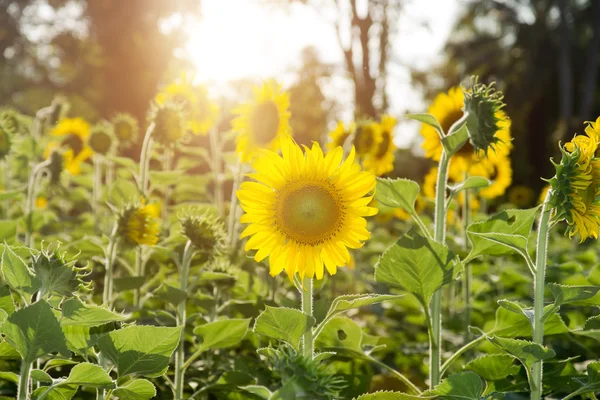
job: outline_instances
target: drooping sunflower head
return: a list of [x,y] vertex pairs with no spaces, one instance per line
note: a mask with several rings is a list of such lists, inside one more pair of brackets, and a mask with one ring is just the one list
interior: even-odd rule
[[130,115],[124,113],[120,113],[115,116],[112,120],[113,127],[114,133],[119,142],[120,145],[128,146],[136,141],[138,134],[138,123],[136,119]]
[[11,147],[10,130],[2,120],[0,120],[0,160],[4,159],[9,154]]
[[396,148],[393,140],[394,138],[393,130],[397,122],[396,118],[394,118],[388,115],[383,115],[379,124],[380,141],[367,156],[365,156],[363,163],[365,169],[373,173],[377,176],[381,176],[393,170],[394,168],[394,155]]
[[125,208],[121,213],[118,220],[118,228],[120,235],[126,243],[133,246],[146,245],[153,246],[158,242],[160,231],[159,219],[160,213],[160,208],[158,204],[154,203],[148,203],[142,198],[137,204],[131,205]]
[[182,232],[192,243],[196,248],[197,251],[208,256],[209,259],[219,255],[223,253],[225,248],[225,230],[221,221],[216,217],[207,211],[201,212],[194,210],[188,210],[180,219],[182,227]]
[[105,155],[111,152],[115,144],[114,136],[113,131],[113,127],[110,123],[106,122],[101,123],[97,124],[91,129],[91,133],[89,139],[89,144],[94,152],[100,154]]
[[354,130],[353,144],[356,150],[356,155],[360,158],[362,158],[373,152],[377,151],[382,140],[381,128],[379,124],[370,120],[358,121],[355,131]]
[[232,129],[238,133],[236,151],[243,162],[250,162],[260,149],[268,149],[276,152],[281,146],[281,138],[291,133],[289,122],[290,117],[289,106],[289,94],[283,91],[280,85],[271,79],[265,82],[262,86],[254,88],[254,102],[237,107],[233,112],[238,115],[232,122]]
[[87,160],[93,155],[93,151],[88,142],[90,131],[90,127],[88,123],[81,118],[69,118],[61,120],[51,131],[50,135],[55,137],[59,140],[51,142],[46,150],[46,159],[52,150],[58,147],[64,149],[63,158],[64,164],[64,168],[73,175],[79,175],[81,172],[81,164]]
[[70,105],[68,101],[65,97],[59,95],[54,98],[51,104],[51,112],[49,117],[49,121],[51,124],[55,124],[65,118],[70,108]]
[[212,127],[216,124],[219,113],[219,107],[210,100],[207,89],[203,86],[193,84],[190,79],[184,76],[181,80],[167,85],[156,97],[156,102],[161,105],[171,102],[181,105],[185,115],[186,123],[186,129],[192,133],[198,135],[206,135]]
[[332,150],[337,147],[341,147],[343,148],[348,138],[354,133],[355,127],[354,123],[351,124],[346,128],[343,122],[339,121],[337,124],[336,128],[329,132],[328,136],[329,140],[327,144],[328,150]]
[[172,102],[168,102],[164,104],[157,104],[153,109],[151,115],[151,121],[155,124],[153,137],[154,137],[156,141],[166,146],[174,146],[176,142],[182,138],[185,133],[185,124],[181,107],[181,105]]
[[270,272],[273,277],[285,269],[291,280],[296,273],[301,277],[323,279],[325,267],[331,275],[336,273],[338,267],[348,265],[350,258],[348,248],[360,248],[371,235],[367,229],[365,217],[377,214],[377,209],[367,206],[373,197],[375,178],[373,174],[361,171],[360,165],[355,162],[356,151],[352,149],[347,159],[343,161],[343,150],[339,146],[325,155],[317,143],[304,151],[288,137],[282,139],[282,157],[272,151],[263,151],[253,164],[256,173],[248,175],[256,181],[242,183],[237,195],[245,212],[240,221],[249,225],[240,237],[250,237],[245,247],[246,251],[257,250],[254,259],[260,262],[269,256]]
[[556,175],[548,181],[550,185],[550,195],[549,204],[557,211],[557,218],[564,218],[568,224],[567,234],[571,237],[578,233],[582,241],[590,237],[598,238],[600,230],[600,158],[595,155],[600,144],[600,134],[598,122],[588,124],[585,135],[576,135],[572,140],[561,147],[562,158],[560,163],[553,163],[556,170]]
[[487,155],[488,151],[495,148],[500,139],[497,135],[502,128],[502,125],[508,118],[502,109],[504,106],[502,92],[496,90],[494,84],[487,85],[479,83],[477,77],[471,79],[470,88],[464,92],[464,110],[468,115],[466,123],[470,141],[476,151],[481,151]]

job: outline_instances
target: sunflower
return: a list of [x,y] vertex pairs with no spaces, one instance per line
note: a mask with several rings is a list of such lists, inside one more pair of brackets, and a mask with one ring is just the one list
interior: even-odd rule
[[[446,133],[450,130],[451,126],[463,116],[464,98],[464,93],[460,87],[453,87],[446,93],[442,93],[437,96],[428,110],[439,122],[442,128]],[[502,109],[495,112],[497,130],[495,136],[497,140],[493,150],[487,154],[489,155],[505,156],[509,154],[512,148],[510,129],[511,125],[510,120]],[[432,127],[424,123],[421,130],[424,141],[422,147],[425,151],[425,156],[435,161],[439,161],[443,149],[438,132]],[[476,162],[480,159],[486,157],[483,150],[476,151],[470,141],[467,141],[459,151],[454,155],[450,164],[450,169],[453,168],[453,161],[460,158],[469,163]]]
[[138,125],[137,120],[130,115],[121,113],[116,115],[111,121],[113,125],[115,135],[119,141],[120,144],[127,146],[136,141],[138,134]]
[[254,87],[254,102],[240,106],[233,111],[237,116],[232,122],[232,129],[238,133],[236,151],[243,162],[250,162],[259,149],[265,148],[276,152],[280,147],[281,138],[290,133],[289,120],[290,116],[289,107],[289,95],[281,90],[281,86],[273,80],[269,80],[259,87]]
[[219,107],[209,99],[207,90],[204,86],[192,84],[188,78],[184,76],[180,81],[169,84],[156,96],[156,102],[161,105],[171,102],[181,104],[186,115],[186,129],[197,135],[206,135],[216,123],[219,115]]
[[600,143],[600,117],[594,122],[590,122],[585,130],[586,135],[576,135],[571,142],[566,143],[561,149],[562,159],[559,164],[555,164],[556,172],[555,177],[549,180],[552,190],[552,195],[550,199],[550,204],[557,209],[557,217],[566,219],[568,226],[567,232],[570,238],[578,233],[582,241],[590,237],[598,238],[600,230],[600,158],[596,156]]
[[62,120],[51,130],[50,135],[58,138],[62,138],[61,142],[57,141],[50,142],[45,153],[47,159],[54,149],[61,147],[65,149],[63,156],[63,167],[73,175],[79,175],[81,172],[81,163],[86,161],[93,155],[93,151],[88,144],[88,140],[90,133],[90,127],[88,123],[81,118],[67,118]]
[[364,168],[377,176],[381,176],[393,170],[394,168],[394,155],[396,148],[392,138],[394,138],[393,131],[394,128],[397,123],[396,119],[388,115],[384,115],[381,119],[381,123],[379,125],[380,141],[374,148],[371,153],[366,156],[363,162]]
[[547,185],[543,187],[538,198],[538,204],[540,204],[544,203],[548,194],[550,187],[550,185]]
[[469,163],[467,173],[468,176],[481,176],[487,178],[491,181],[490,185],[479,190],[478,194],[482,197],[491,200],[503,195],[512,182],[512,170],[510,158],[505,156],[500,157],[496,156],[491,156],[493,157],[479,159],[478,161]]
[[356,154],[358,158],[363,159],[371,153],[376,151],[383,140],[381,132],[381,126],[375,122],[370,120],[359,121],[354,132],[353,143],[356,149]]
[[340,147],[344,148],[347,139],[351,136],[355,129],[355,124],[353,123],[349,124],[347,130],[343,122],[339,121],[335,129],[329,132],[328,136],[330,140],[327,144],[328,150],[332,150],[339,146]]
[[153,246],[158,242],[158,238],[160,231],[160,226],[158,220],[160,213],[160,208],[158,204],[152,203],[148,205],[143,197],[138,204],[127,207],[121,214],[119,218],[118,225],[119,231],[123,239],[129,244],[134,246],[141,245],[148,245]]
[[520,208],[525,208],[529,206],[533,203],[535,196],[534,191],[530,188],[526,186],[522,185],[516,185],[511,188],[508,193],[508,199],[510,203]]
[[253,164],[256,173],[250,175],[256,182],[243,182],[237,194],[245,213],[241,218],[242,223],[250,224],[241,234],[241,238],[251,236],[246,245],[245,250],[257,250],[254,257],[257,262],[269,257],[271,276],[276,276],[285,269],[291,280],[297,272],[301,278],[323,279],[325,267],[332,276],[338,268],[351,262],[348,248],[359,249],[370,236],[364,217],[375,215],[378,209],[367,206],[373,197],[375,185],[375,175],[363,171],[355,161],[356,152],[353,148],[344,162],[342,147],[337,147],[325,155],[316,142],[310,149],[305,146],[305,152],[286,135],[282,140],[282,157],[272,151],[262,151]]

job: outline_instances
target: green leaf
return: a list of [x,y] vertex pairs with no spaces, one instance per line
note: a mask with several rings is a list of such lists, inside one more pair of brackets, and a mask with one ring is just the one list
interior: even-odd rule
[[272,396],[272,392],[267,388],[263,386],[255,385],[246,385],[248,386],[243,386],[239,388],[243,390],[258,397],[265,400],[269,400]]
[[44,386],[40,387],[33,392],[32,397],[33,400],[37,400],[42,398],[42,395],[44,400],[71,400],[77,391],[77,387],[70,386],[66,386],[52,387]]
[[129,180],[118,178],[113,183],[110,187],[108,191],[108,201],[112,204],[120,208],[124,207],[129,204],[140,199],[140,195],[138,187]]
[[177,305],[184,301],[187,297],[186,292],[174,287],[167,284],[163,283],[153,292],[153,296],[160,300],[173,305]]
[[352,294],[350,295],[342,295],[333,300],[325,319],[329,317],[346,311],[351,309],[358,308],[378,303],[389,300],[394,300],[403,297],[403,295],[394,295],[372,294]]
[[30,302],[33,294],[37,292],[40,287],[40,281],[33,274],[30,269],[20,256],[17,255],[10,246],[4,246],[4,250],[2,256],[1,269],[4,280],[10,287],[10,288],[18,293]]
[[146,280],[146,276],[129,276],[131,277],[114,278],[113,282],[116,292],[120,292],[139,289],[144,284]]
[[416,113],[414,114],[405,114],[406,118],[418,121],[426,124],[432,127],[439,133],[440,137],[443,137],[445,133],[436,118],[432,114],[424,113]]
[[98,340],[99,350],[116,365],[119,377],[134,374],[150,377],[157,377],[163,375],[168,368],[170,358],[179,343],[181,327],[130,326],[125,328],[111,332]]
[[393,180],[388,178],[377,178],[375,198],[378,202],[387,207],[394,208],[400,208],[412,214],[416,214],[415,205],[416,200],[420,191],[419,185],[415,182],[411,180],[399,178]]
[[31,372],[31,379],[36,382],[47,383],[51,384],[53,383],[53,379],[52,378],[49,374],[42,370],[37,369],[33,369]]
[[144,379],[136,379],[123,386],[119,387],[113,391],[113,395],[117,397],[122,400],[147,400],[152,398],[156,396],[156,389],[153,384],[149,381]]
[[478,189],[488,187],[492,182],[486,178],[479,176],[470,176],[464,181],[450,187],[453,192],[459,192],[464,190],[473,189]]
[[576,305],[588,305],[585,301],[595,297],[600,290],[600,286],[572,286],[562,285],[555,283],[549,283],[548,287],[555,299],[555,306],[560,306],[564,304],[574,303]]
[[233,346],[241,342],[246,335],[251,319],[224,319],[216,321],[196,327],[192,333],[201,337],[202,341],[199,347],[199,351],[205,351],[209,349],[220,349]]
[[388,391],[379,391],[372,393],[364,394],[360,396],[355,398],[354,400],[402,400],[425,399],[434,398],[437,396],[424,396],[426,395],[417,396],[409,395],[404,393]]
[[8,343],[4,341],[5,342],[0,342],[0,360],[3,359],[20,359],[21,357],[19,353],[13,346]]
[[[493,328],[486,333],[492,335],[511,338],[520,337],[532,337],[532,326],[527,316],[520,312],[510,311],[504,307],[500,307],[496,310],[495,323]],[[553,314],[544,322],[544,332],[547,336],[565,333],[570,331],[558,314]],[[552,305],[548,305],[545,309],[549,309]],[[508,302],[503,303],[508,305]]]
[[353,321],[346,317],[337,316],[331,319],[324,327],[315,340],[315,346],[321,351],[331,351],[338,352],[341,350],[349,351],[353,355],[363,355],[362,342],[363,334],[361,328]]
[[600,362],[593,362],[587,365],[587,377],[583,378],[572,378],[577,382],[582,386],[575,392],[578,394],[591,393],[600,391]]
[[106,371],[102,368],[100,366],[89,363],[81,363],[73,367],[69,375],[65,381],[60,384],[79,386],[84,386],[98,388],[104,388],[106,389],[116,387],[113,381]]
[[279,308],[267,306],[265,310],[257,317],[254,328],[255,333],[267,336],[271,338],[284,341],[291,345],[298,350],[300,340],[303,334],[315,324],[314,318],[295,309],[280,307]]
[[5,311],[8,315],[12,314],[15,310],[15,306],[13,298],[10,289],[7,285],[0,285],[0,310]]
[[10,243],[14,241],[16,237],[17,231],[17,220],[0,220],[0,242],[6,242]]
[[480,400],[483,394],[484,388],[483,380],[474,372],[469,371],[467,372],[462,372],[452,375],[445,379],[429,393],[438,395],[440,398],[450,400],[466,400],[464,399]]
[[105,308],[97,306],[83,304],[79,299],[74,298],[66,301],[62,304],[62,311],[61,326],[79,326],[90,327],[99,326],[111,322],[127,320],[125,316],[113,312]]
[[65,356],[70,356],[65,337],[61,329],[60,325],[49,304],[44,301],[40,301],[13,313],[2,326],[0,330],[6,337],[6,341],[10,344],[18,351],[25,362],[32,362],[36,359],[47,354],[57,352]]
[[522,210],[505,210],[495,215],[484,221],[473,223],[468,227],[467,233],[472,244],[472,249],[466,260],[471,260],[476,257],[483,255],[492,256],[498,256],[516,253],[517,249],[523,250],[523,237],[526,243],[531,231],[534,221],[537,208]]
[[450,157],[452,155],[462,148],[465,143],[469,140],[468,131],[465,123],[459,127],[453,132],[448,132],[447,136],[441,139],[442,145]]
[[510,375],[515,375],[519,372],[520,367],[514,363],[515,359],[512,355],[504,354],[489,354],[474,359],[466,364],[463,369],[472,371],[487,381],[494,381],[503,379]]
[[505,352],[514,356],[529,370],[531,369],[532,365],[536,362],[553,358],[556,355],[554,351],[534,342],[522,340],[505,338],[495,336],[487,338],[490,342]]
[[19,375],[13,372],[0,371],[0,380],[3,380],[14,383],[14,384],[18,384],[19,380]]
[[375,277],[376,281],[399,286],[412,293],[420,300],[423,306],[427,307],[433,294],[444,285],[450,283],[460,270],[455,267],[457,259],[454,254],[445,246],[411,231],[405,235],[383,253],[375,267]]

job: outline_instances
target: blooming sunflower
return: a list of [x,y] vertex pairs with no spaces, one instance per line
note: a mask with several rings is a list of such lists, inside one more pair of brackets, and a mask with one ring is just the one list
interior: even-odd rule
[[578,233],[582,241],[590,237],[598,238],[600,230],[600,158],[596,156],[600,143],[600,117],[594,122],[589,122],[585,130],[585,135],[576,135],[571,142],[566,143],[561,149],[562,159],[559,164],[555,164],[556,174],[549,182],[552,189],[550,203],[557,211],[557,217],[566,219],[568,226],[567,232],[570,238]]
[[240,106],[233,111],[237,116],[232,122],[232,129],[238,133],[236,151],[243,162],[250,162],[258,150],[264,148],[275,151],[279,150],[281,138],[290,133],[289,116],[289,95],[281,90],[281,86],[273,80],[269,80],[259,87],[254,87],[254,102]]
[[[491,181],[490,185],[479,190],[478,194],[482,197],[490,200],[502,196],[506,191],[512,182],[512,170],[510,158],[506,156],[490,156],[492,157],[479,159],[478,161],[469,163],[467,173],[468,176],[481,176],[487,178]],[[462,168],[456,170],[463,170]]]
[[129,244],[133,246],[142,245],[148,245],[153,246],[158,242],[158,238],[160,231],[160,227],[158,219],[160,215],[160,208],[158,204],[154,203],[147,204],[146,200],[142,198],[138,204],[129,206],[125,208],[119,217],[118,224],[118,228],[122,238]]
[[186,129],[197,135],[206,135],[216,123],[219,115],[219,107],[209,99],[207,90],[204,86],[192,84],[188,77],[183,77],[180,81],[169,84],[157,95],[155,100],[158,104],[162,105],[168,102],[172,102],[181,104],[186,115]]
[[376,151],[383,140],[381,132],[381,126],[376,122],[369,120],[359,121],[354,132],[353,143],[356,149],[356,154],[358,158],[362,159],[366,157],[371,153]]
[[351,136],[355,129],[355,125],[353,123],[349,124],[347,130],[343,122],[339,121],[335,129],[329,132],[328,136],[330,140],[327,145],[328,150],[332,150],[339,146],[343,148],[345,143],[347,139]]
[[[459,120],[463,115],[464,99],[464,93],[460,87],[453,87],[446,93],[442,93],[437,96],[428,110],[439,122],[443,130],[447,133],[453,124]],[[495,136],[497,140],[492,151],[487,155],[494,154],[501,157],[509,154],[512,148],[510,129],[512,123],[503,110],[499,110],[495,112],[497,130]],[[438,132],[432,127],[424,123],[421,130],[424,141],[422,147],[425,151],[425,156],[435,161],[439,161],[443,149]],[[469,140],[453,157],[449,169],[453,168],[452,161],[461,158],[469,162],[475,162],[479,159],[485,157],[484,151],[476,151]]]
[[344,162],[342,147],[337,147],[325,155],[316,142],[310,149],[305,146],[305,152],[286,135],[282,140],[282,157],[272,151],[263,151],[253,164],[256,173],[250,175],[256,182],[243,182],[237,194],[245,213],[241,218],[242,223],[250,224],[241,234],[241,238],[251,236],[246,245],[245,250],[257,250],[254,257],[257,262],[269,257],[271,276],[276,276],[285,269],[290,279],[297,273],[302,278],[323,279],[325,267],[332,276],[338,268],[351,262],[348,248],[360,248],[370,236],[364,217],[376,215],[377,209],[367,206],[372,199],[376,181],[373,174],[361,171],[360,165],[354,162],[356,154],[354,147]]
[[54,141],[50,142],[45,153],[47,159],[54,149],[61,147],[65,149],[63,156],[63,167],[73,175],[79,175],[81,172],[81,164],[87,160],[93,155],[93,151],[88,144],[88,140],[90,133],[90,127],[88,123],[81,118],[67,118],[62,120],[51,130],[50,135],[62,139],[61,141]]
[[394,155],[396,148],[393,139],[393,129],[397,123],[397,119],[385,114],[381,119],[379,126],[380,140],[371,153],[366,156],[363,162],[364,168],[377,176],[381,176],[393,170],[394,168]]

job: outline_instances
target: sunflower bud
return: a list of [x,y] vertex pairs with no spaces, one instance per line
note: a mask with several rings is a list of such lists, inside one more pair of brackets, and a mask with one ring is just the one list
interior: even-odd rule
[[508,119],[507,115],[501,110],[504,106],[502,92],[495,90],[494,83],[487,85],[479,83],[477,77],[473,77],[470,84],[470,88],[464,92],[464,111],[467,115],[466,124],[470,141],[476,150],[482,150],[486,155],[489,149],[493,149],[495,144],[501,140],[495,135],[500,131],[502,123]]
[[151,117],[152,122],[155,124],[154,131],[154,138],[160,143],[166,146],[173,146],[177,141],[183,137],[184,133],[184,120],[181,105],[170,102],[167,103],[155,106],[152,112]]
[[135,142],[137,138],[138,134],[138,125],[137,120],[128,114],[119,114],[114,117],[112,121],[114,132],[120,144],[127,146]]
[[225,246],[225,231],[222,223],[215,217],[205,211],[205,212],[198,214],[189,213],[180,218],[182,228],[182,232],[192,243],[196,248],[198,252],[206,255],[209,260],[223,253]]
[[156,204],[147,204],[144,198],[137,204],[126,207],[121,213],[118,220],[118,230],[122,238],[131,246],[146,245],[154,246],[158,241],[160,231],[160,227],[158,219],[160,214],[160,207]]
[[50,124],[57,124],[61,119],[65,118],[70,106],[66,99],[62,96],[58,96],[53,99],[51,106],[51,112],[49,118]]
[[114,143],[112,130],[112,126],[108,123],[102,123],[93,127],[89,138],[89,145],[95,153],[105,155],[111,152]]
[[5,159],[8,154],[9,153],[11,148],[10,131],[2,121],[0,121],[0,160]]
[[52,150],[49,156],[50,162],[48,169],[50,173],[50,180],[51,184],[58,184],[60,180],[60,175],[64,168],[64,157],[57,147],[56,149]]

